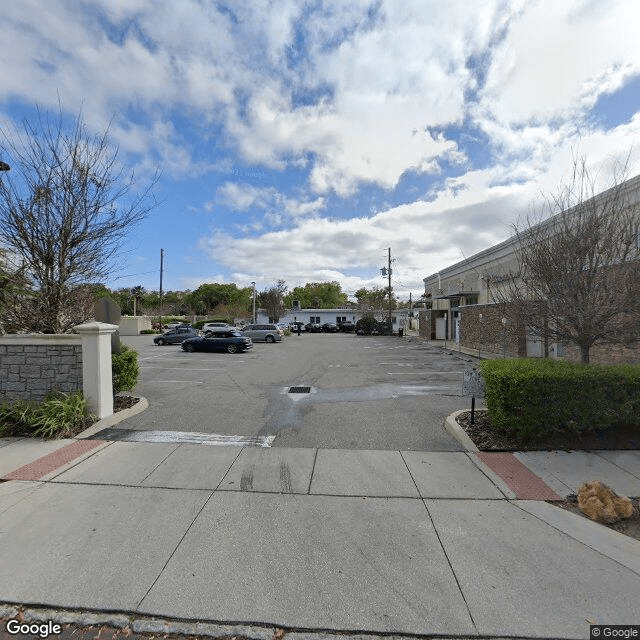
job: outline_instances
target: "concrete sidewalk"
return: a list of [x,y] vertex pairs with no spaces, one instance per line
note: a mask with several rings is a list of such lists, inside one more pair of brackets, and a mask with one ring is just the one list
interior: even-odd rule
[[288,629],[287,638],[342,632],[478,637],[589,638],[589,623],[640,624],[640,543],[538,499],[521,499],[523,490],[563,496],[576,491],[576,484],[598,477],[626,495],[640,495],[640,452],[510,454],[501,461],[470,452],[371,451],[213,446],[172,443],[109,442],[98,440],[42,442],[25,439],[0,440],[0,477],[12,479],[0,484],[0,602],[108,612],[192,622],[239,625],[255,638],[278,627]]

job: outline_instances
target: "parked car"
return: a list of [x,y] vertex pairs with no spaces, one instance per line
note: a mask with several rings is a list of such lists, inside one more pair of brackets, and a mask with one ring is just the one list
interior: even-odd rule
[[253,347],[252,339],[243,335],[234,328],[229,330],[212,332],[209,337],[195,337],[185,340],[182,344],[182,350],[189,352],[199,351],[216,352],[224,352],[233,353],[245,351]]
[[176,344],[181,343],[186,339],[198,336],[198,331],[191,327],[179,327],[167,331],[161,335],[154,338],[154,343],[161,346],[165,344]]
[[235,328],[226,323],[220,322],[208,322],[203,325],[202,331],[205,336],[209,333],[214,331],[235,329]]
[[249,337],[254,341],[264,341],[268,343],[272,343],[281,341],[284,334],[283,330],[279,328],[274,324],[248,324],[242,330],[242,334]]
[[307,323],[305,326],[306,331],[313,332],[321,332],[322,330],[322,325],[318,323]]
[[338,325],[334,323],[324,323],[321,328],[322,332],[338,332],[339,330]]
[[345,321],[338,324],[338,327],[341,332],[355,332],[356,330],[356,324],[350,321]]
[[295,333],[299,330],[301,331],[305,331],[306,329],[305,324],[302,322],[298,321],[294,321],[289,324],[289,330]]

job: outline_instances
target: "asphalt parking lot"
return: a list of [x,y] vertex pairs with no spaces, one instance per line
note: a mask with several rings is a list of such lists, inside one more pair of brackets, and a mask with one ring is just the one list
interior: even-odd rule
[[[179,346],[154,346],[152,336],[123,337],[123,341],[139,352],[140,382],[135,392],[149,400],[149,409],[117,425],[120,429],[150,432],[136,436],[166,438],[169,431],[179,439],[187,433],[232,436],[248,442],[257,438],[275,447],[297,447],[439,451],[461,450],[459,443],[445,431],[443,424],[447,414],[470,405],[470,399],[461,396],[462,370],[473,365],[467,359],[408,337],[360,337],[353,334],[307,334],[287,336],[278,344],[255,343],[251,351],[240,354],[183,352]],[[298,387],[298,393],[291,393],[291,387]]]

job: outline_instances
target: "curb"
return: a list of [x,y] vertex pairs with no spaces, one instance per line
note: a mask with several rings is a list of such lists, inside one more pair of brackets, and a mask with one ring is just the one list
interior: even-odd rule
[[147,409],[149,405],[147,399],[140,396],[138,401],[134,406],[115,413],[102,419],[95,423],[90,427],[75,436],[75,439],[84,439],[89,438],[104,429],[119,423]]
[[466,408],[462,410],[459,410],[447,416],[444,423],[445,429],[463,445],[467,451],[478,452],[479,450],[463,429],[456,421],[457,416],[468,411]]

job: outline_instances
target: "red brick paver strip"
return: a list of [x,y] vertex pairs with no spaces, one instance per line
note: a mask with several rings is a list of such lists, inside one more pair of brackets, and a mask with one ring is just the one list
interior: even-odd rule
[[105,443],[105,441],[99,440],[79,440],[42,457],[15,470],[2,477],[2,480],[26,480],[33,481],[41,478],[72,461],[78,457],[100,445]]
[[532,500],[561,500],[562,498],[557,494],[527,467],[511,453],[493,452],[478,452],[474,454],[493,471],[502,478],[519,499]]

